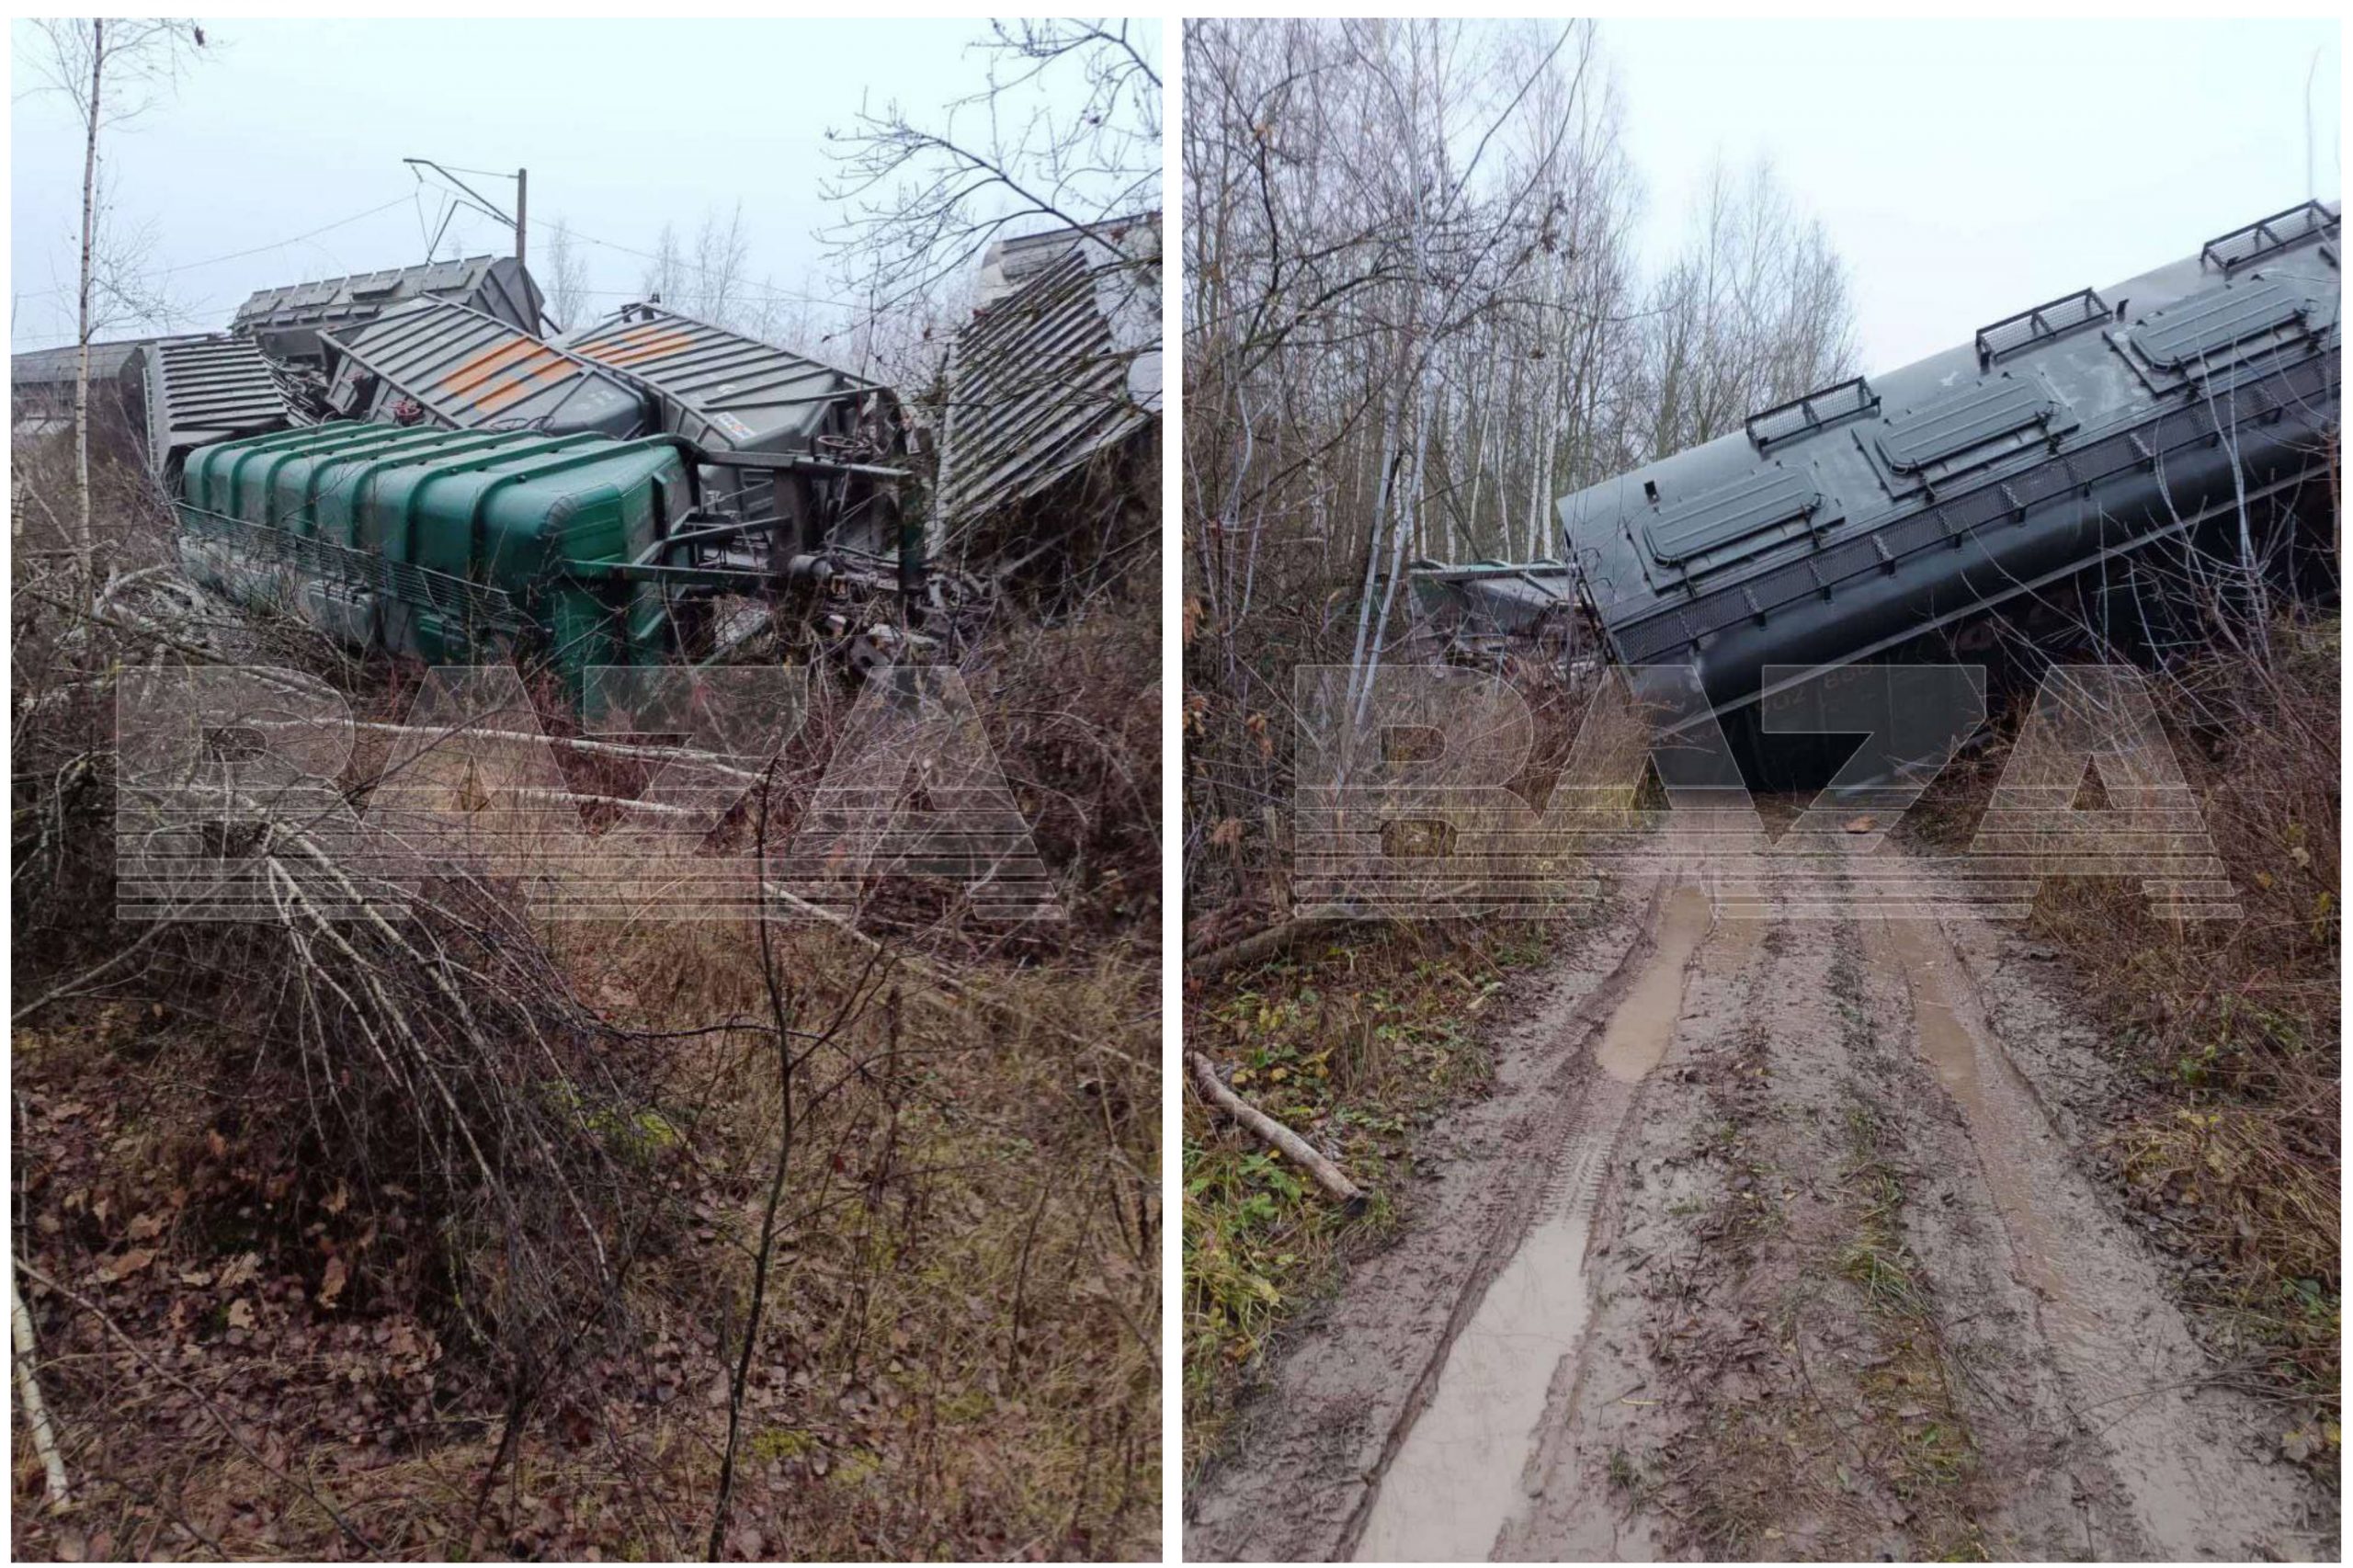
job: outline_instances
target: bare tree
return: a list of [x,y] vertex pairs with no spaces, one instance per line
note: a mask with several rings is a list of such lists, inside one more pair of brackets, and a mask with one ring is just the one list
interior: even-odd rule
[[546,250],[547,307],[550,314],[560,327],[569,328],[580,325],[590,312],[585,257],[565,218],[558,218]]
[[685,292],[686,265],[674,225],[666,222],[660,232],[655,248],[641,276],[640,290],[645,297],[679,304]]
[[1646,458],[1661,456],[1722,435],[1756,410],[1788,400],[1850,374],[1855,358],[1851,305],[1845,270],[1818,222],[1802,219],[1767,164],[1760,163],[1737,180],[1721,165],[1713,171],[1697,209],[1690,239],[1654,290],[1634,395],[1650,415]]
[[[1361,670],[1377,664],[1394,607],[1397,569],[1451,523],[1463,525],[1449,468],[1483,469],[1503,326],[1517,324],[1536,353],[1558,353],[1559,321],[1579,305],[1545,267],[1563,253],[1564,170],[1584,131],[1598,152],[1613,143],[1580,104],[1593,30],[1581,25],[1530,38],[1446,23],[1200,24],[1188,32],[1188,60],[1204,103],[1187,120],[1193,291],[1188,301],[1188,467],[1213,517],[1199,534],[1198,578],[1220,631],[1237,631],[1258,598],[1258,566],[1288,493],[1305,481],[1320,574],[1354,584],[1350,662]],[[1335,516],[1366,519],[1362,547],[1344,543],[1328,522]],[[1523,372],[1524,349],[1500,358],[1512,374]],[[1227,648],[1228,678],[1240,675],[1238,652]]]
[[707,209],[699,222],[690,250],[680,241],[676,224],[665,222],[640,278],[641,291],[676,309],[722,325],[743,329],[767,311],[766,298],[773,294],[772,288],[750,282],[751,241],[740,200],[722,217],[716,210]]
[[694,313],[717,324],[733,325],[745,306],[750,243],[744,228],[742,205],[739,199],[722,222],[715,210],[706,210],[698,231],[691,267],[692,278],[688,290]]
[[818,308],[823,302],[811,287],[790,291],[779,286],[772,275],[764,275],[756,287],[751,290],[743,326],[753,337],[808,352],[831,330]]
[[1718,180],[1699,211],[1693,241],[1645,287],[1634,250],[1637,178],[1620,140],[1621,111],[1598,29],[1587,24],[1211,19],[1186,27],[1186,506],[1188,836],[1193,845],[1271,826],[1285,788],[1291,666],[1348,663],[1359,699],[1406,629],[1403,581],[1416,557],[1557,555],[1556,499],[1774,401],[1845,374],[1853,356],[1845,273],[1818,227],[1805,222],[1767,173]]
[[[844,213],[825,238],[847,323],[828,356],[860,373],[917,391],[910,416],[951,426],[951,403],[971,410],[984,397],[999,410],[1020,409],[1031,430],[1130,403],[1135,366],[1158,346],[1163,147],[1156,23],[1114,20],[995,21],[987,37],[969,49],[985,63],[978,89],[918,117],[895,103],[863,108],[848,127],[827,131],[835,171],[824,192]],[[1087,287],[1117,325],[1107,347],[1065,339],[989,373],[966,374],[954,368],[952,347],[978,300],[975,265],[995,242],[1029,236],[1046,243],[1004,255],[1006,293],[1076,256]],[[941,517],[943,549],[970,549],[967,521]],[[1107,523],[1104,539],[1159,533]]]
[[[837,258],[854,258],[879,313],[923,298],[970,266],[998,234],[1060,226],[1092,232],[1109,220],[1157,210],[1161,203],[1161,83],[1151,22],[1108,21],[998,21],[980,49],[988,63],[983,89],[948,103],[936,119],[918,120],[895,101],[860,112],[851,128],[827,133],[838,171],[825,191],[848,214],[830,237]],[[1076,108],[1058,108],[1055,90],[1074,78]]]
[[174,85],[189,51],[204,46],[202,28],[191,21],[165,18],[44,18],[38,23],[42,44],[32,64],[48,86],[68,97],[83,125],[85,149],[77,295],[77,343],[79,357],[74,400],[78,510],[74,542],[85,583],[96,578],[89,467],[89,406],[90,347],[98,317],[104,270],[101,261],[101,132],[147,112],[160,94]]

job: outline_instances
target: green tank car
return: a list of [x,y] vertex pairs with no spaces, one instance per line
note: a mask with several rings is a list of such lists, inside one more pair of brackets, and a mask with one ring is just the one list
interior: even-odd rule
[[376,423],[333,423],[200,447],[187,456],[177,499],[182,559],[192,577],[244,604],[286,610],[352,647],[440,664],[477,663],[520,653],[554,670],[576,699],[589,665],[657,664],[677,656],[679,639],[660,583],[635,578],[629,564],[652,559],[696,500],[686,455],[673,438],[439,429]]

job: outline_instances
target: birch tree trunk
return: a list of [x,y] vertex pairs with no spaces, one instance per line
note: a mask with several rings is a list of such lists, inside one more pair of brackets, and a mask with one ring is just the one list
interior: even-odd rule
[[1363,725],[1372,687],[1380,666],[1392,608],[1404,573],[1405,536],[1417,517],[1431,426],[1436,415],[1429,410],[1417,406],[1418,422],[1415,459],[1409,476],[1411,484],[1399,490],[1399,505],[1407,509],[1397,534],[1378,614],[1363,660],[1363,674],[1353,722],[1359,729]]
[[[1265,727],[1302,664],[1348,665],[1333,681],[1338,726],[1360,748],[1380,667],[1411,618],[1402,566],[1415,555],[1534,558],[1563,553],[1557,498],[1775,399],[1750,392],[1836,381],[1850,315],[1835,255],[1773,191],[1703,193],[1690,238],[1653,275],[1635,248],[1638,188],[1590,24],[1222,19],[1187,23],[1188,314],[1187,526],[1202,568],[1194,585],[1218,628],[1222,665],[1194,653],[1204,692],[1188,761],[1188,818],[1194,831],[1261,816],[1300,757]],[[1763,213],[1744,224],[1732,196]]]
[[1379,462],[1378,486],[1358,609],[1358,620],[1352,651],[1347,696],[1351,712],[1361,716],[1362,699],[1369,677],[1367,672],[1368,638],[1370,633],[1373,592],[1388,531],[1392,526],[1393,496],[1396,472],[1403,460],[1398,427],[1405,398],[1392,389],[1383,420],[1384,429]]
[[35,1335],[29,1313],[17,1283],[13,1256],[11,1267],[12,1355],[19,1406],[28,1426],[36,1452],[43,1467],[49,1504],[52,1509],[64,1507],[72,1502],[69,1482],[56,1443],[54,1428],[45,1404],[37,1375]]
[[78,511],[74,544],[84,582],[95,585],[96,577],[89,455],[89,398],[96,217],[96,187],[103,71],[106,50],[106,19],[95,18],[92,23],[91,71],[86,121],[78,299],[78,360],[74,403]]

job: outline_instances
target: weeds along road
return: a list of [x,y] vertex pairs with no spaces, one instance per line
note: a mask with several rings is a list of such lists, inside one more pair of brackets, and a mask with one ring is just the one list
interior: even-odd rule
[[1188,1556],[1243,1559],[2069,1558],[2334,1557],[2335,1505],[2286,1462],[2256,1400],[2216,1384],[2154,1251],[2081,1164],[2111,1070],[2032,944],[1967,912],[1921,918],[1922,864],[1833,838],[1756,881],[1667,879],[1621,891],[1620,915],[1555,962],[1535,1009],[1499,1043],[1495,1092],[1433,1128],[1425,1159],[1438,1165],[1396,1244],[1357,1266],[1339,1297],[1300,1334],[1188,1506]]

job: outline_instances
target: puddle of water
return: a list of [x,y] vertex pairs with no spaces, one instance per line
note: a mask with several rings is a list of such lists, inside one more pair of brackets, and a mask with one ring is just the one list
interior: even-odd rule
[[1949,983],[1935,941],[1917,920],[1895,919],[1886,924],[1912,992],[1920,1045],[1941,1085],[1960,1102],[1972,1123],[1985,1115],[1985,1106],[1978,1081],[1975,1039],[1955,1014]]
[[1712,909],[1703,890],[1686,886],[1674,891],[1664,912],[1657,945],[1605,1027],[1597,1055],[1610,1083],[1599,1084],[1576,1145],[1562,1152],[1542,1215],[1483,1296],[1473,1317],[1450,1347],[1436,1391],[1382,1477],[1355,1557],[1367,1562],[1483,1562],[1523,1503],[1521,1483],[1555,1369],[1575,1349],[1590,1311],[1584,1257],[1602,1161],[1632,1096],[1614,1085],[1638,1083],[1665,1055],[1679,1015],[1687,964],[1709,931]]
[[1686,966],[1710,927],[1711,913],[1709,898],[1701,889],[1686,885],[1672,892],[1664,914],[1656,949],[1610,1018],[1596,1052],[1603,1071],[1620,1083],[1638,1083],[1660,1062],[1671,1040],[1681,1001]]
[[1487,1291],[1473,1319],[1451,1346],[1438,1390],[1385,1474],[1355,1557],[1365,1562],[1484,1562],[1499,1532],[1520,1505],[1520,1481],[1534,1428],[1544,1412],[1552,1373],[1561,1358],[1574,1351],[1589,1312],[1583,1265],[1588,1225],[1582,1212],[1557,1213],[1537,1225]]

